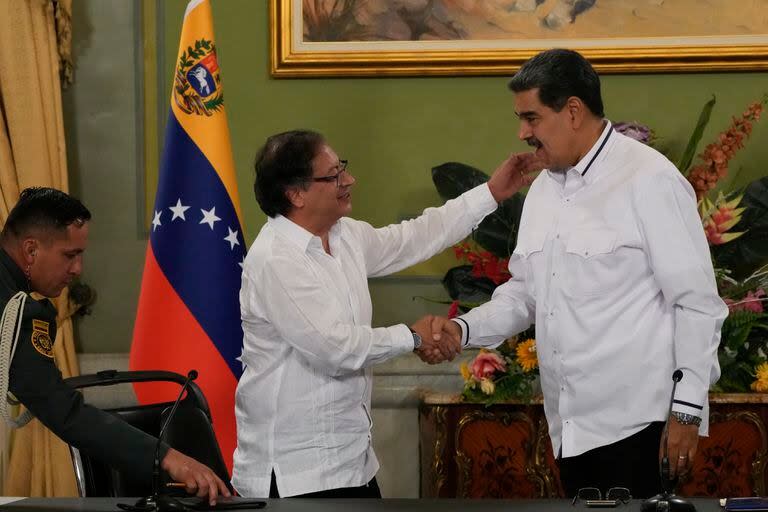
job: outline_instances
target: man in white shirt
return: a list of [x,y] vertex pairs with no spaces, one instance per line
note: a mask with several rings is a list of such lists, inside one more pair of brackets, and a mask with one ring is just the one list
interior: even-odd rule
[[371,445],[371,366],[412,350],[429,363],[452,358],[461,348],[449,337],[432,336],[431,316],[409,327],[403,324],[372,329],[372,306],[366,278],[393,273],[426,259],[467,236],[485,216],[496,209],[497,204],[531,182],[536,163],[532,155],[506,159],[487,182],[438,208],[429,208],[419,218],[378,229],[347,217],[351,210],[351,190],[356,178],[319,133],[295,130],[270,137],[257,156],[255,190],[257,201],[269,218],[248,252],[244,265],[240,298],[244,337],[243,362],[246,366],[237,388],[236,403],[238,445],[234,455],[233,486],[243,496],[381,497],[374,477],[379,465]]
[[721,327],[728,311],[717,292],[710,255],[691,186],[672,163],[654,149],[616,132],[604,117],[598,74],[579,53],[556,48],[539,54],[524,64],[508,85],[515,94],[515,111],[520,120],[519,138],[533,147],[547,169],[532,184],[524,205],[517,245],[508,263],[512,279],[497,288],[491,301],[452,321],[445,321],[444,329],[467,345],[493,346],[535,323],[544,407],[564,489],[572,497],[583,487],[628,487],[635,498],[646,498],[660,491],[659,464],[675,369],[682,370],[668,426],[668,453],[672,477],[690,470],[699,436],[708,433],[708,389],[719,377],[717,354]]

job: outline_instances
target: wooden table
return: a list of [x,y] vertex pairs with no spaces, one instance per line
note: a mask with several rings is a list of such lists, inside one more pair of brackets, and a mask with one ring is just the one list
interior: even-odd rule
[[[531,403],[511,402],[487,407],[481,404],[462,403],[457,395],[426,393],[420,406],[419,421],[420,429],[421,497],[488,498],[555,498],[563,496],[540,398]],[[736,496],[766,495],[766,468],[768,444],[766,429],[768,422],[768,394],[749,394],[710,394],[710,438],[701,438],[692,471],[678,486],[678,494],[685,496],[729,497]]]

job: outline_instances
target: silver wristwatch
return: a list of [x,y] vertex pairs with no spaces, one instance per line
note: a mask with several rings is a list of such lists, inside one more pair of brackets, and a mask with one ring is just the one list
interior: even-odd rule
[[422,339],[420,335],[415,331],[409,327],[413,337],[414,349],[414,350],[418,350],[421,347],[422,343]]
[[675,411],[671,411],[671,416],[679,423],[683,425],[694,425],[698,427],[701,422],[701,418],[697,416],[685,413]]

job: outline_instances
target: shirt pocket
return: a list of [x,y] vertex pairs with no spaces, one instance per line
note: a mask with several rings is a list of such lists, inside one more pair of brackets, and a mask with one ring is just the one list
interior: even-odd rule
[[528,260],[536,254],[542,252],[546,238],[546,232],[542,231],[527,233],[519,237],[515,248],[514,253],[519,255]]
[[565,248],[564,263],[565,269],[563,283],[564,290],[566,294],[573,297],[599,295],[613,289],[618,285],[621,278],[621,273],[617,268],[617,261],[615,257],[618,236],[615,231],[605,229],[601,230],[575,231],[571,234]]

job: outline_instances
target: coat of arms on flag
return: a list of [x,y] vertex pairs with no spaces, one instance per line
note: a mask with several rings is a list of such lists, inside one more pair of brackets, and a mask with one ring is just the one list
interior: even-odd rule
[[216,54],[215,43],[205,39],[198,39],[184,51],[180,55],[174,80],[173,97],[178,107],[186,114],[192,113],[209,116],[223,108],[223,94],[219,91],[220,77]]

